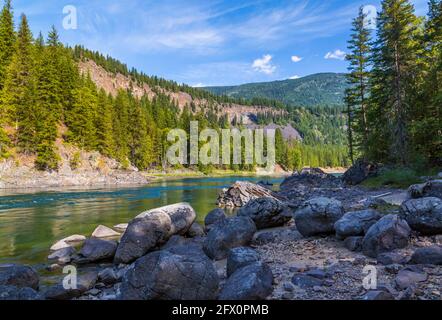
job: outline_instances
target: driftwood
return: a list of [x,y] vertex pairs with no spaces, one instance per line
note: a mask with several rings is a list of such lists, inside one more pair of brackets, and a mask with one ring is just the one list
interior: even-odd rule
[[229,188],[223,190],[221,194],[218,196],[217,205],[221,207],[242,207],[252,200],[265,197],[271,198],[278,199],[278,198],[274,192],[260,185],[255,184],[248,182],[242,181],[238,181]]

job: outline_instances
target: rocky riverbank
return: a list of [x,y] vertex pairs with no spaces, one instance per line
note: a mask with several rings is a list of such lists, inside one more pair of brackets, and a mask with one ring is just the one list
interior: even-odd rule
[[[196,213],[190,205],[183,203],[143,212],[127,224],[111,227],[99,226],[90,237],[75,234],[52,245],[47,268],[52,276],[42,278],[32,267],[13,265],[0,265],[0,299],[69,299],[104,300],[127,299],[171,299],[178,300],[201,299],[241,300],[246,299],[333,299],[398,300],[419,299],[440,300],[442,277],[442,181],[436,178],[421,185],[411,186],[407,193],[402,190],[366,190],[346,183],[319,170],[305,170],[286,179],[282,184],[279,192],[272,192],[264,186],[238,182],[221,194],[218,201],[221,206],[233,206],[238,208],[236,216],[227,217],[221,208],[207,214],[204,227],[195,223]],[[61,269],[65,266],[76,266],[79,275],[76,288],[64,287]],[[363,280],[372,275],[369,289]]]

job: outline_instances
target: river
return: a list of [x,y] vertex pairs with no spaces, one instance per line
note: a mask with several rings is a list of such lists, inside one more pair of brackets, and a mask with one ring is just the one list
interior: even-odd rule
[[221,189],[229,186],[236,181],[245,180],[256,182],[262,180],[272,182],[276,188],[283,178],[241,177],[192,178],[158,181],[145,186],[119,188],[75,188],[47,190],[0,190],[0,263],[18,263],[35,265],[45,263],[51,245],[56,241],[72,234],[90,235],[99,224],[111,227],[117,224],[126,223],[142,212],[146,210],[180,202],[189,202],[197,212],[197,221],[202,223],[208,212],[216,207],[217,196]]

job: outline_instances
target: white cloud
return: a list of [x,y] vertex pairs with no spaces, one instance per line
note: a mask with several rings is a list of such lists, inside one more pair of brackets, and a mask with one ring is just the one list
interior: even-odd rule
[[268,54],[266,55],[265,55],[261,58],[254,61],[252,66],[254,70],[265,74],[269,75],[273,74],[276,70],[276,66],[272,65],[272,58],[274,58],[270,55]]
[[192,86],[192,87],[196,88],[200,88],[205,87],[207,86],[202,83],[198,83],[193,85]]
[[294,80],[302,78],[298,75],[293,75],[295,76],[292,76],[288,79]]
[[328,52],[325,56],[324,58],[326,59],[330,59],[345,60],[346,54],[345,52],[339,49],[338,49],[333,52]]
[[303,60],[303,58],[295,55],[291,57],[292,62],[297,63]]

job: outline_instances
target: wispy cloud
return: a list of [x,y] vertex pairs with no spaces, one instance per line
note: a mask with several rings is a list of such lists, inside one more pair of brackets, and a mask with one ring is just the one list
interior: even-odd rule
[[336,50],[332,52],[328,52],[325,56],[325,57],[323,58],[328,59],[345,60],[346,56],[346,53],[343,51],[339,49]]
[[291,61],[295,63],[297,63],[303,60],[303,58],[295,55],[291,57]]
[[272,58],[274,58],[270,55],[269,54],[265,55],[261,58],[254,60],[252,67],[255,71],[263,73],[267,75],[271,75],[272,74],[276,71],[276,67],[272,63]]
[[289,77],[289,79],[294,80],[301,78],[299,75],[296,75]]

